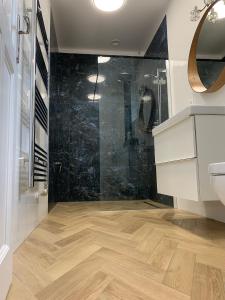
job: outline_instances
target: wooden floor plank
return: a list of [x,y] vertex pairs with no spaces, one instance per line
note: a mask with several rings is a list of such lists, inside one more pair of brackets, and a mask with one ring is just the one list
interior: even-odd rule
[[[113,280],[107,287],[104,291],[103,294],[104,297],[105,294],[106,300],[108,296],[108,299],[120,299],[139,300],[151,300],[150,296],[147,296],[144,294],[139,290],[137,290],[131,286],[121,282],[117,280]],[[102,298],[99,299],[104,299],[102,296]]]
[[112,276],[106,274],[101,271],[98,272],[92,276],[87,278],[78,284],[72,293],[65,299],[68,300],[81,299],[92,300],[96,300],[103,292],[109,284],[113,279]]
[[197,263],[196,262],[193,280],[193,284],[192,295],[191,299],[194,300],[223,300],[225,299],[225,295],[223,281],[223,276],[221,270],[203,264]]
[[14,275],[13,278],[13,285],[12,285],[8,295],[7,299],[16,300],[37,300],[37,299],[32,292],[31,292],[27,289],[25,284],[23,283]]
[[155,300],[189,300],[190,297],[164,285],[156,281],[146,277],[142,273],[138,274],[135,272],[131,273],[127,268],[121,265],[117,265],[109,261],[104,267],[104,271],[107,272],[124,284],[129,285],[140,291],[142,293],[150,298],[150,299]]
[[167,270],[171,260],[174,254],[177,247],[178,243],[168,239],[162,239],[158,245],[154,250],[149,259],[148,262],[153,270],[165,272]]
[[88,245],[89,244],[85,245],[82,245],[81,249],[76,249],[79,251],[72,251],[62,260],[58,261],[51,266],[51,267],[47,269],[47,273],[51,278],[55,280],[62,276],[76,266],[89,257],[94,253],[100,249],[101,247],[98,246],[94,244]]
[[92,255],[86,260],[81,263],[62,276],[55,280],[45,288],[39,291],[36,296],[38,300],[61,300],[65,299],[70,296],[79,284],[91,276],[99,272],[102,267],[104,262],[98,257]]
[[165,276],[163,283],[185,294],[190,295],[191,295],[193,278],[194,268],[195,264],[196,256],[195,254],[186,250],[181,249],[177,249],[172,259],[168,269]]
[[155,248],[156,248],[161,241],[164,235],[160,232],[154,229],[152,229],[150,233],[141,241],[139,243],[137,247],[137,250],[144,253],[148,254],[148,256],[150,256]]
[[104,202],[58,203],[43,222],[32,233],[16,252],[14,256],[14,274],[13,283],[7,300],[129,300],[225,300],[225,225],[199,216],[163,206],[159,208],[150,205],[144,201],[110,201]]

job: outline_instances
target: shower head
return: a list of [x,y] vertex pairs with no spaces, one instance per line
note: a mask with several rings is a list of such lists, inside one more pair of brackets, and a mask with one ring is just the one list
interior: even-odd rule
[[167,73],[167,70],[165,69],[158,69],[158,72],[161,73]]
[[144,78],[148,79],[147,78],[153,77],[154,78],[158,78],[158,76],[150,73],[146,74],[145,73]]

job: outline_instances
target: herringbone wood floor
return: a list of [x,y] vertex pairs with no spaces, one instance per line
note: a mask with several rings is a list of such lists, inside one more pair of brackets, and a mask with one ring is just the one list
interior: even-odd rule
[[146,299],[153,300],[220,300],[225,299],[225,224],[205,219],[179,210],[163,208],[157,209],[142,202],[109,202],[107,203],[59,203],[49,215],[16,252],[14,259],[14,277],[8,300],[80,300],[84,299],[93,300],[142,300]]

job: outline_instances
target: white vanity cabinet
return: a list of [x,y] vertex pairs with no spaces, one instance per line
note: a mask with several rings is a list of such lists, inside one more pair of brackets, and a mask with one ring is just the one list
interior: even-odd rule
[[210,178],[208,172],[208,164],[225,161],[225,107],[190,106],[178,114],[154,129],[153,132],[155,143],[155,155],[157,174],[157,184],[159,193],[190,200],[199,201],[212,201],[219,200],[210,183]]

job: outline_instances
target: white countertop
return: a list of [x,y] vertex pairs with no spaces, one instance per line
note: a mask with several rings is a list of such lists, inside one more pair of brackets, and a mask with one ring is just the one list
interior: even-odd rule
[[191,105],[180,112],[166,121],[161,124],[153,129],[153,136],[155,136],[173,126],[181,122],[187,118],[191,116],[198,115],[225,115],[225,106],[205,106],[195,105]]

